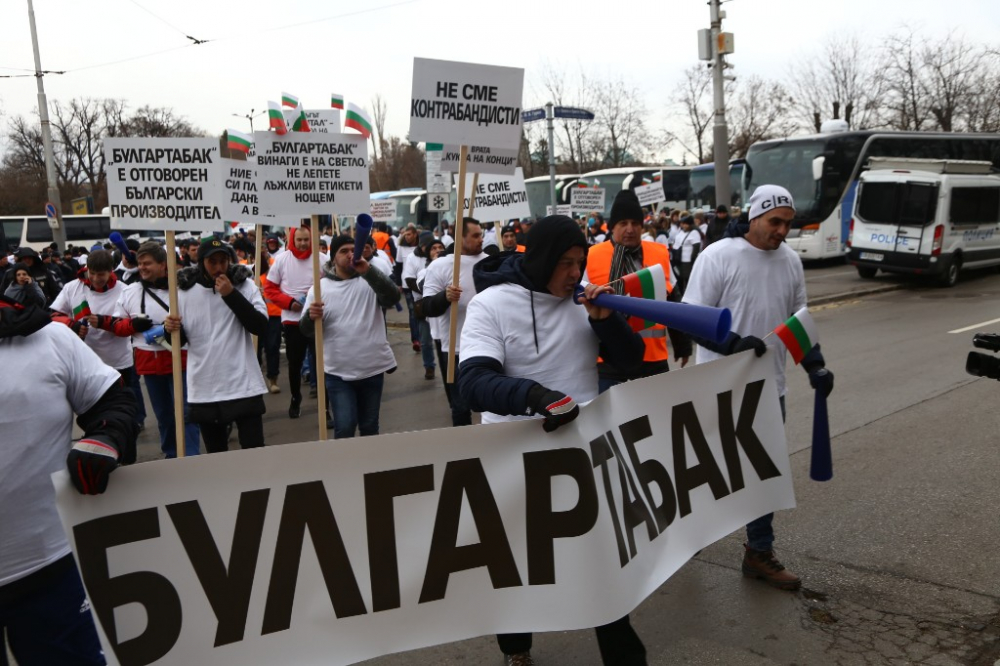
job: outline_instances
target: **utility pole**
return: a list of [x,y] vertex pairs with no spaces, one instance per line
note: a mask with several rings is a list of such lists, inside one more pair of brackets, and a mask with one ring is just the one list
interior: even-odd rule
[[732,200],[731,195],[729,172],[728,132],[725,111],[724,89],[725,81],[725,54],[733,52],[733,35],[722,31],[722,21],[726,15],[720,8],[721,0],[709,0],[711,19],[711,55],[713,71],[714,103],[715,108],[713,130],[714,145],[713,145],[716,204],[729,206]]
[[55,169],[51,131],[46,98],[43,83],[43,79],[32,0],[28,0],[28,8],[30,28],[33,47],[36,81],[38,93],[38,105],[46,167],[49,202],[55,206],[56,212],[56,222],[52,228],[53,236],[60,252],[64,252],[67,244],[65,229],[62,219],[61,208],[61,199]]
[[550,198],[552,209],[552,215],[556,214],[557,205],[555,184],[556,170],[554,155],[554,106],[552,102],[545,104],[548,135],[548,151],[550,188]]

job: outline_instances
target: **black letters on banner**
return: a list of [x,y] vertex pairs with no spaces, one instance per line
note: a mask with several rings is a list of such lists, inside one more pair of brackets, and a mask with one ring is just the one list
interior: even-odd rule
[[739,453],[737,449],[737,439],[761,481],[780,476],[778,469],[767,453],[759,438],[753,429],[753,425],[765,381],[761,380],[747,385],[744,394],[735,428],[733,424],[732,401],[732,390],[718,394],[719,426],[720,439],[729,477],[731,491],[735,492],[744,488],[744,482]]
[[368,474],[364,475],[366,519],[370,576],[372,595],[372,611],[376,612],[398,608],[400,604],[398,557],[395,530],[394,498],[434,490],[434,478],[433,465],[420,466]]
[[614,451],[619,463],[618,467],[623,500],[623,512],[625,531],[631,557],[634,558],[637,552],[634,536],[634,530],[640,523],[645,523],[647,527],[647,534],[650,541],[656,538],[658,534],[651,513],[640,496],[630,467],[623,456],[621,450],[613,433],[609,431],[606,435],[607,440]]
[[[582,536],[591,530],[596,523],[598,515],[597,493],[590,460],[585,451],[576,447],[553,450],[524,453],[527,557],[530,585],[555,584],[554,557],[554,539]],[[579,489],[579,502],[572,509],[556,512],[552,509],[551,478],[561,475],[569,476],[576,482]]]
[[590,442],[591,455],[594,468],[601,467],[604,490],[611,518],[620,560],[620,566],[624,567],[631,560],[625,544],[618,512],[616,508],[608,463],[614,458],[614,454],[605,436],[602,435]]
[[[452,573],[486,566],[494,589],[521,586],[521,580],[495,499],[480,459],[469,459],[449,462],[445,468],[426,571],[419,604],[444,599],[449,578]],[[468,497],[469,505],[480,539],[480,543],[456,546],[463,498]]]
[[270,490],[263,489],[241,493],[230,553],[228,568],[223,560],[197,500],[168,505],[166,508],[218,621],[215,642],[215,647],[243,640]]
[[[635,444],[640,441],[652,437],[652,431],[648,416],[644,416],[623,424],[620,428],[624,444],[648,505],[656,522],[656,528],[661,533],[673,522],[677,508],[673,483],[668,472],[662,463],[655,459],[649,459],[640,463]],[[656,506],[649,484],[654,483],[658,486],[663,499],[660,505]]]
[[[708,484],[716,500],[723,498],[729,494],[729,490],[718,466],[712,454],[692,402],[687,402],[672,407],[672,439],[675,481],[678,503],[682,519],[691,512],[689,491],[703,484]],[[688,469],[686,461],[685,432],[688,437],[698,463]]]
[[[144,666],[160,659],[172,649],[180,634],[182,623],[182,607],[177,591],[166,577],[154,572],[140,571],[110,577],[107,551],[114,547],[160,537],[157,508],[151,508],[107,516],[76,525],[73,529],[81,575],[96,614],[119,662],[124,666]],[[113,609],[131,603],[138,603],[145,608],[148,623],[142,634],[123,643],[118,642]]]
[[293,604],[305,532],[308,528],[323,577],[337,618],[364,615],[367,611],[327,494],[321,480],[287,486],[279,527],[262,626],[262,636],[290,628]]

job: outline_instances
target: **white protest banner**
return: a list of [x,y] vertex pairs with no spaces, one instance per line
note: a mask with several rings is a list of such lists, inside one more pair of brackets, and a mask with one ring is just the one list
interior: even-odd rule
[[105,163],[111,223],[113,229],[131,229],[209,232],[218,230],[222,221],[221,160],[220,144],[218,138],[108,138],[104,140]]
[[327,133],[342,133],[342,128],[340,111],[336,109],[320,109],[316,110],[305,110],[306,118],[310,128],[310,132]]
[[394,199],[384,199],[380,200],[371,200],[370,205],[370,213],[373,221],[380,222],[388,222],[397,220],[397,201]]
[[452,144],[486,146],[516,150],[520,147],[521,133],[521,107],[524,73],[524,69],[449,61],[414,58],[409,140],[429,142],[445,141]]
[[634,190],[641,206],[648,206],[666,200],[666,198],[662,183],[658,182],[654,182],[650,184],[635,187]]
[[[517,166],[519,149],[502,149],[486,147],[470,146],[468,150],[466,171],[470,173],[483,173],[507,175],[513,175]],[[459,171],[460,146],[454,145],[445,145],[440,170],[448,172],[455,172]]]
[[546,207],[546,215],[560,215],[569,217],[573,217],[573,211],[571,205],[559,205],[555,207],[555,210],[552,209],[554,208],[550,205]]
[[571,207],[574,212],[582,212],[603,211],[605,206],[605,188],[571,188]]
[[604,625],[626,615],[658,588],[696,552],[765,513],[794,507],[794,496],[772,358],[742,354],[617,386],[583,407],[577,420],[546,434],[537,420],[314,443],[284,445],[127,466],[113,473],[105,495],[80,496],[62,471],[53,476],[59,513],[74,550],[110,664],[347,664],[389,653],[495,633],[566,630]]
[[255,173],[256,167],[255,150],[252,146],[246,160],[241,160],[224,158],[220,160],[223,182],[222,215],[226,222],[239,222],[243,227],[259,224],[273,224],[275,219],[261,214]]
[[[473,180],[476,179],[474,217],[482,221],[492,221],[531,216],[522,170],[519,166],[512,176],[504,176],[488,174],[477,175],[470,173],[466,174],[464,214],[468,216]],[[453,179],[458,183],[458,174]]]
[[255,132],[254,136],[257,159],[257,187],[261,210],[264,214],[280,216],[285,215],[342,214],[353,215],[370,210],[367,142],[361,135],[351,134],[289,132],[282,136],[269,132]]

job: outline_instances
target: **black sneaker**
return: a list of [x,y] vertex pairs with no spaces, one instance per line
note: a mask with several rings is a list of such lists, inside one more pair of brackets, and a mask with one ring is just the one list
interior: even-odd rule
[[301,397],[293,397],[288,411],[289,418],[293,419],[297,419],[300,415]]
[[314,386],[310,388],[309,395],[310,398],[316,398],[318,395],[318,391],[317,387]]

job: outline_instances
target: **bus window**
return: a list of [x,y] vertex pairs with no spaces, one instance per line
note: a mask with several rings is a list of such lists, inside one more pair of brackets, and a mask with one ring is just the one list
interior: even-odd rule
[[20,243],[23,227],[23,217],[16,220],[3,220],[3,232],[6,238],[6,247],[0,249],[4,249],[9,252],[16,248]]
[[51,243],[53,240],[52,230],[48,224],[47,218],[29,218],[26,239],[27,242],[34,243]]

